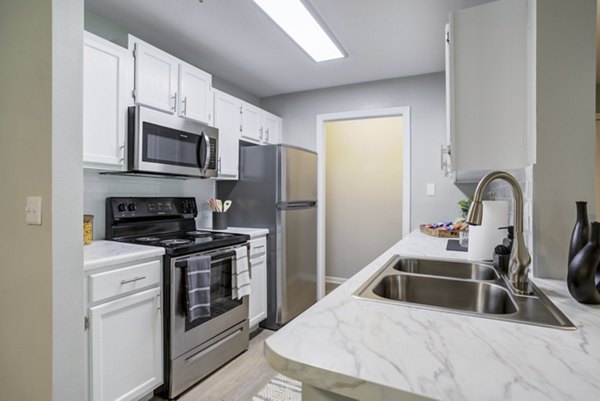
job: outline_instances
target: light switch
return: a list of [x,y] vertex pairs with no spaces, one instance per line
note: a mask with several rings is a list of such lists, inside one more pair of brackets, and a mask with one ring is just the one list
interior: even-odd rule
[[435,184],[433,183],[428,183],[427,186],[427,196],[435,196]]
[[42,225],[42,197],[36,196],[27,196],[26,210],[25,208],[26,214],[26,223],[29,225]]

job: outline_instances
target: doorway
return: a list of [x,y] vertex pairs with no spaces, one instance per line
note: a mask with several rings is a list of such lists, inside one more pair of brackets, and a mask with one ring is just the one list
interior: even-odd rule
[[319,170],[318,275],[318,298],[324,296],[330,286],[340,284],[364,267],[410,231],[410,115],[407,107],[321,115],[317,116],[317,149],[319,156]]

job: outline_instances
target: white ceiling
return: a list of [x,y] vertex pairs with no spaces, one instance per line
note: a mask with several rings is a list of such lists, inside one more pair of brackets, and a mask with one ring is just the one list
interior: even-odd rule
[[115,22],[131,33],[178,57],[238,86],[260,97],[340,85],[435,72],[444,70],[444,26],[451,11],[491,1],[490,0],[310,0],[310,5],[348,54],[348,58],[321,63],[314,62],[250,0],[182,0],[86,0],[85,5],[92,12]]

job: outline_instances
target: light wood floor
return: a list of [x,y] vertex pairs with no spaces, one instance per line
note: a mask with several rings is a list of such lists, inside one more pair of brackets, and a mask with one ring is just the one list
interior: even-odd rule
[[[270,366],[263,355],[264,340],[275,332],[268,330],[262,330],[251,338],[248,350],[219,369],[180,397],[177,401],[250,401],[277,373]],[[161,397],[154,397],[151,401],[163,401]]]
[[338,287],[340,284],[333,283],[329,282],[326,282],[326,295],[328,294]]

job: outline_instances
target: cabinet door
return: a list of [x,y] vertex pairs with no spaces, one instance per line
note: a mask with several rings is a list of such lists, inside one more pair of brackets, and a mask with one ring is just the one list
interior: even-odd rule
[[212,125],[212,111],[213,107],[212,94],[212,76],[204,71],[187,64],[181,63],[179,66],[179,96],[180,100],[179,111],[179,116],[206,124]]
[[131,91],[133,87],[133,74],[132,57],[126,49],[86,32],[84,36],[83,85],[83,161],[85,167],[120,170],[125,168],[126,113],[126,109],[131,101]]
[[161,302],[159,287],[128,296],[90,308],[89,312],[90,324],[89,339],[90,337],[91,401],[119,401],[132,400],[155,389],[162,383],[163,375]]
[[242,127],[241,138],[248,141],[258,143],[263,140],[263,129],[262,125],[263,115],[263,111],[257,107],[243,101],[242,106]]
[[281,135],[282,119],[279,117],[269,113],[264,112],[264,116],[263,131],[264,135],[263,139],[264,143],[271,144],[277,144],[281,142]]
[[174,113],[177,105],[177,89],[178,61],[170,55],[162,51],[140,41],[135,42],[135,97],[136,103],[169,113]]
[[239,99],[217,90],[213,90],[214,94],[214,126],[219,129],[218,164],[218,177],[223,178],[238,179],[239,143],[241,128],[241,111],[242,103]]
[[449,74],[450,129],[453,140],[452,147],[454,168],[457,172],[464,171],[522,168],[527,164],[527,45],[528,41],[527,22],[527,2],[520,0],[503,0],[461,10],[450,14],[450,24],[449,51],[450,55]]
[[263,320],[267,317],[267,266],[266,255],[258,258],[250,259],[251,275],[251,292],[249,302],[249,324],[251,328],[255,327]]

